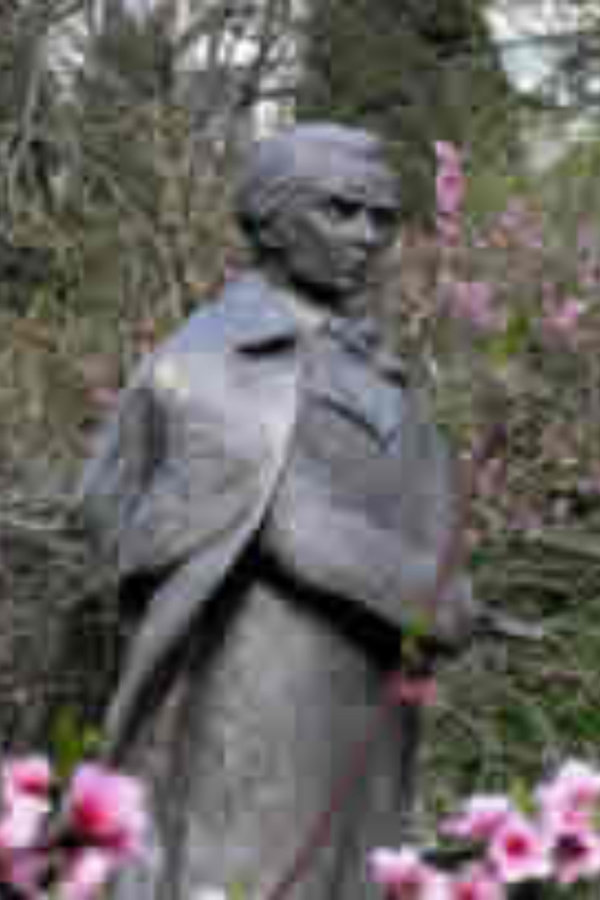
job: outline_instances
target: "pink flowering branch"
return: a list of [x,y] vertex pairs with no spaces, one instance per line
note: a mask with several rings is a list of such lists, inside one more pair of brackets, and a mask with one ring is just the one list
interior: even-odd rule
[[566,886],[598,880],[600,876],[600,771],[582,762],[571,760],[564,764],[554,777],[544,782],[535,791],[525,811],[506,795],[476,795],[468,799],[458,812],[442,822],[439,829],[441,836],[466,843],[468,862],[456,871],[433,864],[420,850],[410,847],[375,849],[368,858],[368,870],[372,881],[380,887],[387,900],[499,900],[508,896],[511,887],[533,882]]
[[461,230],[461,215],[466,193],[466,181],[463,171],[463,165],[462,156],[459,150],[454,144],[444,141],[439,141],[434,144],[437,162],[436,187],[437,222],[438,237],[442,246],[453,246],[457,244],[460,238]]
[[56,801],[56,784],[49,761],[39,755],[6,761],[0,771],[2,802],[0,813],[0,884],[8,885],[17,896],[33,900],[53,888],[62,900],[92,900],[122,866],[143,855],[149,818],[143,788],[137,780],[93,763],[82,764],[75,772],[63,798]]

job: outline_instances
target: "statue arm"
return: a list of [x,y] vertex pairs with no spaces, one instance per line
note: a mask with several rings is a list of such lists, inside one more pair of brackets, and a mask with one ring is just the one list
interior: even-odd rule
[[[362,518],[353,516],[346,508],[333,505],[312,508],[309,502],[299,499],[295,514],[288,516],[278,532],[274,553],[277,563],[285,573],[308,591],[325,592],[357,604],[401,630],[423,622],[427,605],[435,586],[438,558],[433,548],[417,544],[401,531],[378,528],[372,521],[366,529]],[[443,644],[455,646],[460,643],[468,631],[473,608],[468,580],[463,575],[454,580],[438,609],[431,625],[432,635]],[[315,541],[314,534],[322,535],[321,539]]]
[[[314,494],[309,485],[283,498],[285,509],[277,518],[271,546],[281,568],[300,584],[318,591],[325,591],[359,604],[401,630],[427,618],[436,584],[439,563],[454,526],[457,497],[453,461],[443,438],[432,425],[420,423],[406,415],[391,454],[397,457],[396,480],[402,487],[393,524],[378,524],[376,516],[370,517],[366,528],[364,518],[336,500],[333,490],[327,503],[313,501]],[[431,616],[430,628],[433,636],[446,646],[459,647],[472,634],[478,613],[471,591],[469,579],[462,571],[457,571],[450,580]],[[268,532],[265,537],[269,549]]]
[[[125,418],[130,406],[123,409],[122,425],[129,428],[129,442],[122,427],[120,451],[112,454],[118,461],[124,453],[131,483],[122,502],[116,543],[121,576],[149,573],[159,574],[158,588],[132,641],[118,686],[108,712],[105,730],[105,755],[113,761],[121,761],[144,724],[149,721],[176,673],[184,666],[187,641],[196,628],[202,627],[201,615],[206,603],[217,597],[222,582],[239,561],[258,530],[278,477],[287,442],[283,439],[268,443],[263,429],[256,427],[256,439],[248,439],[248,429],[237,432],[224,414],[225,400],[233,404],[236,398],[225,392],[221,401],[215,390],[219,360],[212,360],[209,396],[197,389],[190,397],[174,395],[157,384],[143,401],[147,407],[138,433]],[[124,447],[137,445],[138,440],[148,440],[152,433],[158,439],[151,453],[135,460]]]
[[129,389],[123,392],[117,410],[100,435],[95,452],[85,466],[75,502],[80,511],[86,527],[108,563],[118,568],[118,549],[122,535],[126,533],[132,514],[152,479],[164,453],[164,428],[150,383],[140,374]]

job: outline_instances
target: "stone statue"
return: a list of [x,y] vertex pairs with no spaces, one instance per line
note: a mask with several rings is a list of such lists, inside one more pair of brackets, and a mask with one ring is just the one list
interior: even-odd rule
[[[256,268],[227,284],[217,302],[201,309],[136,372],[84,475],[81,497],[85,514],[105,554],[113,553],[123,592],[133,591],[146,602],[107,719],[107,754],[143,774],[153,747],[161,862],[116,888],[131,897],[188,900],[224,895],[229,885],[243,885],[247,900],[266,900],[327,802],[336,778],[368,727],[387,671],[398,666],[403,628],[419,618],[434,586],[439,553],[451,527],[455,489],[449,452],[432,424],[421,420],[402,365],[382,352],[377,328],[365,313],[363,295],[373,264],[396,236],[402,194],[377,138],[363,131],[329,124],[305,124],[266,139],[252,151],[238,189],[238,217],[255,253]],[[367,768],[333,821],[330,833],[293,894],[299,900],[374,896],[365,876],[365,854],[373,845],[397,839],[399,775],[398,733],[392,722],[382,725]],[[430,627],[431,650],[459,648],[467,639],[476,617],[467,579],[459,574],[447,588]]]

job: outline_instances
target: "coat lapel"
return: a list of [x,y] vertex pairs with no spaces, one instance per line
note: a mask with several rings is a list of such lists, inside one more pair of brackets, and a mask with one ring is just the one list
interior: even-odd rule
[[378,369],[374,362],[372,343],[361,343],[361,333],[353,334],[353,328],[348,328],[347,334],[337,327],[327,334],[321,354],[316,354],[309,381],[308,388],[311,394],[363,428],[382,450],[386,447],[391,437],[399,428],[402,417],[403,393],[398,379],[386,378]]

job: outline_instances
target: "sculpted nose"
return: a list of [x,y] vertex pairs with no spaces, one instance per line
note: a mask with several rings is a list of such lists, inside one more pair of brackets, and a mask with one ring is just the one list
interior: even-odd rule
[[376,247],[380,240],[379,230],[372,217],[367,210],[363,210],[356,218],[355,226],[357,242],[366,248]]

